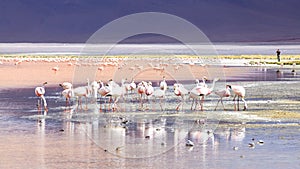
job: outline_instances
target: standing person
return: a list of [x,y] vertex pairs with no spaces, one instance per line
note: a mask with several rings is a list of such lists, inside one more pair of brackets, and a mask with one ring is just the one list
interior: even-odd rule
[[280,56],[281,52],[278,48],[276,52],[277,56],[278,62],[280,62]]

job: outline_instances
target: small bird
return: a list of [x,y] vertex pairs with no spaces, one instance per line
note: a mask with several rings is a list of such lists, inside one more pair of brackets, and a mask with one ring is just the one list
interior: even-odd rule
[[259,140],[258,139],[257,144],[262,145],[264,144],[264,141],[263,140]]
[[248,142],[248,147],[251,148],[255,148],[255,143],[253,142],[249,143]]
[[186,142],[186,146],[190,146],[190,147],[194,146],[194,143],[190,140],[188,139]]
[[237,151],[239,148],[235,146],[234,145],[233,150]]

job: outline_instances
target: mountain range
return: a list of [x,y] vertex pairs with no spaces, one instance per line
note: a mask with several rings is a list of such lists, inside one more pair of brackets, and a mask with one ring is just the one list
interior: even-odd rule
[[[282,1],[276,0],[50,0],[2,0],[0,3],[0,42],[51,42],[74,43],[83,43],[96,31],[103,26],[111,21],[123,16],[139,12],[160,12],[172,14],[185,19],[192,23],[202,30],[212,42],[300,42],[300,1],[296,0],[286,0]],[[130,43],[165,43],[174,42],[173,39],[151,34],[136,37],[124,41]]]

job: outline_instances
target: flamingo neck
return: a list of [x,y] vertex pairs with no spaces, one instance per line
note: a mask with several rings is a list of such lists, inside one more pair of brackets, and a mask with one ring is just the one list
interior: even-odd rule
[[216,80],[214,80],[211,88],[210,89],[211,93],[214,89]]
[[41,95],[41,97],[43,101],[44,107],[47,107],[47,103],[45,98],[44,95]]

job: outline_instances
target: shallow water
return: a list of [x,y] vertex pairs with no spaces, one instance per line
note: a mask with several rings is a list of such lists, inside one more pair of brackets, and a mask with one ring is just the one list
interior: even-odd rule
[[[190,100],[184,104],[184,111],[173,111],[179,99],[173,97],[171,89],[167,91],[165,110],[160,112],[158,102],[144,102],[150,110],[141,111],[137,110],[138,101],[132,102],[130,96],[127,101],[121,100],[119,111],[113,112],[104,107],[103,98],[101,101],[103,110],[99,112],[99,100],[97,105],[89,103],[88,110],[77,108],[75,100],[72,107],[66,107],[64,99],[60,95],[61,88],[55,87],[46,88],[49,112],[38,111],[36,106],[38,98],[34,96],[33,88],[23,89],[9,89],[0,91],[0,168],[110,168],[276,168],[297,168],[300,164],[300,123],[299,119],[285,118],[274,119],[261,116],[246,114],[252,112],[277,110],[300,113],[299,104],[300,96],[298,76],[292,76],[288,69],[281,69],[281,76],[277,76],[277,68],[270,68],[266,71],[255,69],[244,79],[228,76],[227,83],[240,84],[246,87],[249,110],[245,112],[233,112],[232,98],[223,100],[227,111],[222,111],[220,106],[217,111],[213,111],[218,98],[214,95],[208,96],[204,104],[205,108],[204,112],[190,110]],[[191,148],[185,145],[187,138],[196,144]],[[248,143],[255,142],[255,148],[249,148]],[[261,145],[256,142],[261,139],[265,142]],[[224,86],[225,82],[219,82],[218,87]]]
[[[94,45],[88,44],[80,44],[82,43],[74,44],[52,43],[0,43],[0,54],[35,54],[58,55],[78,55],[82,54],[82,49],[86,48],[90,48],[87,54],[92,55],[101,55],[106,54],[106,47],[115,47],[109,54],[117,55],[124,54],[131,54],[136,53],[132,51],[138,51],[149,54],[157,54],[157,50],[161,54],[191,54],[191,50],[185,46],[180,44],[118,44],[117,46],[109,44]],[[218,54],[223,55],[275,55],[275,51],[279,48],[285,54],[291,55],[295,55],[299,54],[299,43],[258,43],[213,43],[214,47]],[[196,50],[200,49],[203,50],[201,45],[192,45]]]

